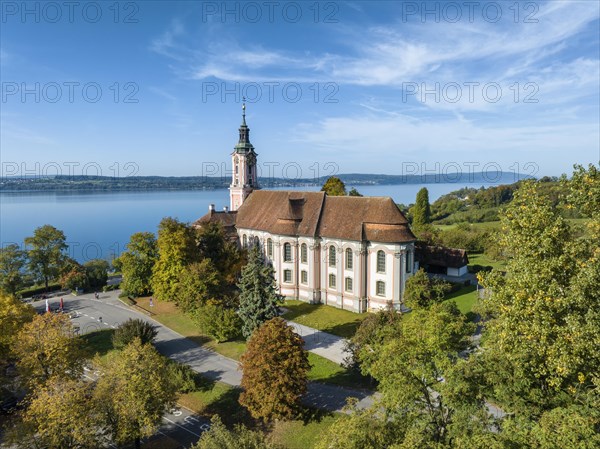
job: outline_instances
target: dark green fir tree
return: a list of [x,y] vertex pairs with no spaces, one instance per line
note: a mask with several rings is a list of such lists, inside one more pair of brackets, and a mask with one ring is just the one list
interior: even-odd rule
[[238,284],[240,291],[240,296],[238,313],[243,322],[242,331],[245,338],[249,338],[254,331],[263,323],[279,315],[278,305],[282,303],[283,297],[277,293],[274,275],[274,268],[269,264],[265,264],[263,253],[257,245],[249,249],[248,262],[242,270],[241,280]]

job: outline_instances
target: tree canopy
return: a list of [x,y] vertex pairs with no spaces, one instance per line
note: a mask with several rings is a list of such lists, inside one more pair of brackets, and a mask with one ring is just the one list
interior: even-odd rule
[[261,325],[252,335],[248,343],[246,351],[240,359],[240,366],[243,371],[241,385],[244,390],[239,399],[241,405],[247,408],[253,417],[268,421],[281,418],[292,418],[298,415],[300,408],[300,398],[307,390],[307,376],[310,369],[307,352],[303,347],[303,339],[281,318],[277,317],[270,320]]
[[153,268],[158,255],[156,239],[153,233],[146,232],[132,234],[125,250],[117,260],[116,265],[121,269],[123,277],[121,284],[121,288],[126,294],[134,296],[142,296],[151,292],[150,284]]
[[36,279],[44,283],[46,290],[50,281],[57,278],[65,259],[65,251],[67,247],[65,234],[60,230],[50,225],[45,225],[35,229],[33,236],[25,238],[25,244],[31,248],[28,251],[29,269]]
[[345,185],[343,181],[337,177],[333,176],[328,178],[322,187],[321,191],[326,192],[327,195],[332,196],[344,196],[347,194]]

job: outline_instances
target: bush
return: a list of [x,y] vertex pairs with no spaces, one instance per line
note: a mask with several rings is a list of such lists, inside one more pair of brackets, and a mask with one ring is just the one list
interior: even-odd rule
[[[35,286],[29,287],[18,292],[17,291],[17,295],[24,298],[39,294],[46,293],[46,289],[45,286],[39,286]],[[61,290],[61,287],[59,283],[49,284],[47,292],[52,292]]]
[[126,346],[136,338],[139,338],[143,344],[149,343],[153,343],[158,332],[155,327],[150,323],[141,319],[130,319],[118,326],[113,335],[113,343],[114,347],[120,349]]
[[241,320],[234,309],[226,308],[216,305],[207,305],[198,308],[194,315],[196,321],[202,331],[212,337],[218,342],[222,342],[234,339],[241,335],[240,331],[242,324]]
[[[120,288],[120,284],[114,284],[110,285],[105,285],[102,289],[103,292],[106,292],[118,290]],[[119,296],[120,298],[123,293],[122,293]],[[125,295],[126,297],[126,294]]]
[[189,365],[185,365],[167,358],[168,375],[171,382],[172,382],[178,393],[188,393],[196,390],[197,385],[196,378],[196,374]]

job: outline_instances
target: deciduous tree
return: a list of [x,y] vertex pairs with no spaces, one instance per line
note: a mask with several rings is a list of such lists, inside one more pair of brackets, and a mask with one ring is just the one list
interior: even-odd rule
[[23,269],[26,263],[26,252],[21,250],[17,244],[10,244],[0,249],[0,289],[13,296],[23,285]]
[[35,315],[35,310],[29,305],[16,298],[12,295],[7,294],[0,291],[0,361],[8,359],[14,337],[19,333],[26,323],[30,322]]
[[269,421],[273,419],[288,419],[297,416],[300,409],[300,398],[306,392],[307,384],[307,375],[310,368],[307,352],[303,347],[303,339],[281,318],[273,318],[265,323],[256,330],[248,342],[247,349],[240,359],[240,365],[243,373],[241,384],[244,391],[240,396],[240,404],[247,408],[253,417]]
[[185,266],[179,273],[175,296],[177,305],[185,312],[189,313],[194,311],[210,302],[213,303],[221,303],[221,298],[223,286],[223,280],[219,272],[212,263],[210,259],[203,259],[202,261]]
[[120,256],[116,265],[120,267],[123,277],[121,284],[122,290],[129,295],[136,296],[141,296],[151,292],[150,282],[153,268],[158,256],[158,252],[156,239],[153,233],[147,232],[140,232],[132,235],[129,242],[126,246],[126,250]]
[[158,258],[153,268],[151,282],[153,292],[155,297],[160,300],[167,301],[172,301],[176,299],[176,291],[179,275],[184,268],[189,264],[199,260],[199,253],[196,244],[195,232],[191,227],[171,217],[165,217],[159,224],[157,245],[158,247]]
[[247,264],[242,271],[242,276],[238,286],[240,290],[240,301],[238,313],[243,322],[242,333],[246,339],[263,323],[279,315],[278,305],[282,302],[282,297],[277,293],[274,275],[274,268],[269,264],[265,264],[264,256],[261,250],[257,246],[253,246],[249,251]]
[[344,196],[347,194],[345,185],[341,179],[337,177],[333,176],[329,178],[324,184],[321,190],[322,191],[326,192],[327,195],[332,196]]
[[42,315],[36,315],[33,320],[25,324],[15,338],[13,344],[13,351],[17,359],[17,365],[28,384],[32,388],[36,388],[47,381],[52,377],[79,378],[83,371],[83,356],[80,339],[74,333],[73,325],[67,315],[46,313]]
[[34,230],[34,235],[30,237],[25,238],[25,243],[31,248],[28,250],[29,268],[32,274],[40,281],[44,282],[46,289],[48,289],[49,281],[57,278],[61,267],[65,259],[65,251],[67,247],[65,234],[60,230],[50,225],[44,225]]
[[191,449],[277,449],[274,445],[268,443],[263,433],[259,431],[252,431],[242,425],[238,425],[232,430],[227,429],[217,414],[211,420],[211,429],[203,433],[200,439]]
[[88,283],[90,288],[95,289],[100,289],[106,285],[108,278],[109,263],[105,260],[101,259],[93,259],[84,263],[85,272],[87,277]]
[[450,284],[439,279],[431,279],[423,269],[419,269],[415,275],[411,277],[406,281],[403,299],[405,305],[411,308],[426,308],[433,304],[443,301],[445,295],[451,288]]
[[36,388],[23,415],[23,420],[26,428],[30,430],[30,440],[26,447],[32,447],[30,443],[35,442],[35,447],[41,447],[75,449],[82,449],[96,447],[101,447],[102,439],[100,418],[91,399],[92,395],[93,384],[80,379],[73,379],[53,377],[44,385]]
[[109,435],[119,444],[134,442],[136,448],[140,449],[140,439],[154,434],[160,425],[164,413],[174,404],[177,387],[169,380],[169,371],[165,359],[150,345],[141,343],[137,338],[106,363],[96,362],[103,374],[98,379],[94,397],[100,408]]

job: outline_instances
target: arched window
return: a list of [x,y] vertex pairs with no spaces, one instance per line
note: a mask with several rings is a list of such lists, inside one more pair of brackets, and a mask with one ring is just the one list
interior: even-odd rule
[[273,255],[273,244],[272,239],[269,238],[267,241],[267,255],[270,257],[274,256]]
[[346,277],[345,280],[345,291],[348,292],[352,292],[353,290],[353,279],[349,277]]
[[412,272],[412,261],[411,252],[409,251],[407,251],[405,255],[406,260],[405,262],[406,268],[406,272],[408,273]]
[[386,269],[386,256],[384,251],[380,250],[377,253],[377,272],[380,273],[385,273]]
[[243,245],[242,245],[245,249],[247,246],[247,237],[244,233],[243,238]]
[[289,243],[285,243],[284,246],[284,261],[286,262],[290,262],[292,261],[292,257],[291,244]]
[[253,242],[255,246],[260,247],[260,240],[258,236],[255,236],[253,240]]
[[352,270],[353,268],[353,252],[351,248],[347,248],[345,252],[346,256],[346,265],[345,265],[347,270]]
[[331,267],[335,267],[336,265],[336,250],[334,246],[332,244],[329,248],[329,266]]
[[377,281],[376,284],[376,295],[381,296],[385,296],[385,282],[381,281]]
[[301,246],[301,263],[307,263],[307,244],[305,243],[304,242]]
[[329,277],[329,287],[332,288],[336,288],[336,276],[334,274],[330,274]]

